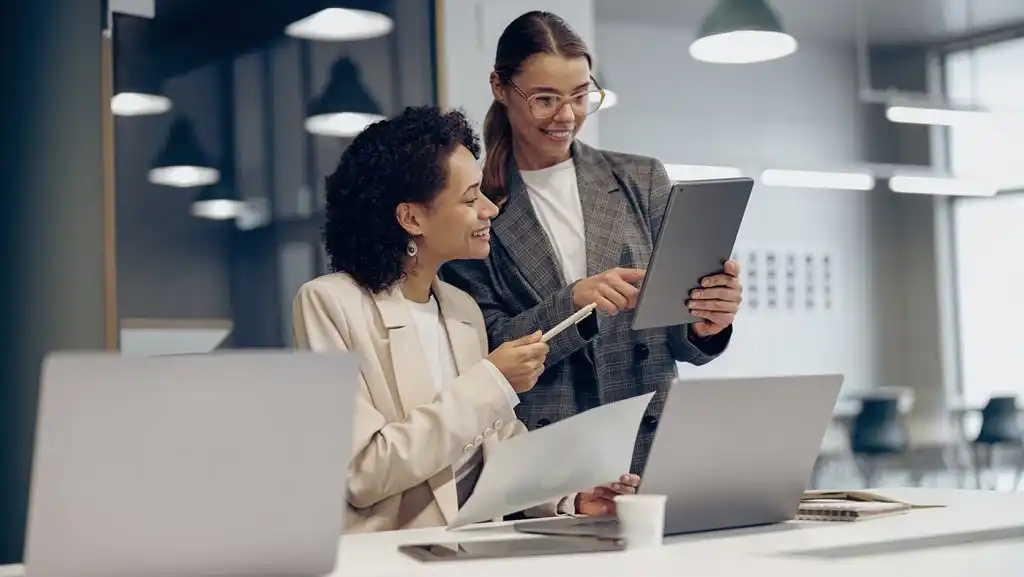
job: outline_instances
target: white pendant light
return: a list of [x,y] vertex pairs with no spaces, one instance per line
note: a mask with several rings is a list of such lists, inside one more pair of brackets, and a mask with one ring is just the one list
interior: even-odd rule
[[718,0],[717,5],[703,22],[696,40],[691,45],[689,50],[692,57],[702,62],[728,64],[742,64],[769,61],[787,56],[795,52],[798,45],[795,38],[784,31],[778,16],[765,0]]
[[328,82],[322,93],[307,104],[307,116],[304,125],[308,132],[324,136],[339,137],[353,137],[374,122],[384,119],[381,110],[361,80],[359,71],[354,62],[345,56],[335,61],[332,66]]
[[379,12],[339,7],[329,7],[288,25],[285,30],[286,34],[293,37],[317,41],[353,41],[379,37],[389,34],[395,25],[389,16]]
[[191,206],[190,212],[194,217],[214,220],[227,220],[234,219],[242,215],[247,204],[238,198],[232,188],[222,184],[207,187],[201,192]]
[[172,109],[172,102],[169,98],[159,93],[127,92],[120,92],[111,98],[111,110],[113,114],[126,117],[164,114]]
[[220,174],[204,151],[190,122],[183,118],[177,118],[172,124],[164,145],[156,157],[148,174],[149,181],[155,184],[180,188],[189,188],[207,186],[217,183],[220,179]]

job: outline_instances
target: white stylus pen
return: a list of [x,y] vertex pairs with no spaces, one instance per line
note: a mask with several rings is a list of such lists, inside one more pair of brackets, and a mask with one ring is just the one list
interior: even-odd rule
[[568,328],[580,322],[593,312],[596,308],[596,303],[591,303],[578,311],[542,335],[541,342],[545,343],[559,334]]

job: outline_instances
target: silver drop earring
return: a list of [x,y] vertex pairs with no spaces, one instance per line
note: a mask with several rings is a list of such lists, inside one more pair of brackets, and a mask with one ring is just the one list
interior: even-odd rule
[[418,253],[418,247],[414,240],[410,239],[408,242],[406,249],[408,256],[413,257]]

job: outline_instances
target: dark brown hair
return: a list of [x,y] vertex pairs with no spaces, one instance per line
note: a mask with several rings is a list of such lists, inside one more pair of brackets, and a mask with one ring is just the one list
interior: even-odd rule
[[[571,58],[584,57],[592,64],[591,56],[582,38],[560,17],[549,12],[531,11],[519,16],[506,27],[499,39],[496,52],[494,71],[503,85],[520,70],[522,63],[533,55],[543,53]],[[506,105],[495,100],[488,111],[484,123],[484,141],[486,153],[483,171],[482,190],[491,200],[500,203],[506,199],[506,168],[512,154],[512,132]]]

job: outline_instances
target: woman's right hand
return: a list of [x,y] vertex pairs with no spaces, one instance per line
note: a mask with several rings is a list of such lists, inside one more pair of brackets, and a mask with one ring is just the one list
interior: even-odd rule
[[538,331],[532,334],[504,343],[488,355],[488,359],[506,378],[516,393],[523,393],[531,390],[544,370],[544,362],[549,349],[547,344],[541,342],[542,331]]

